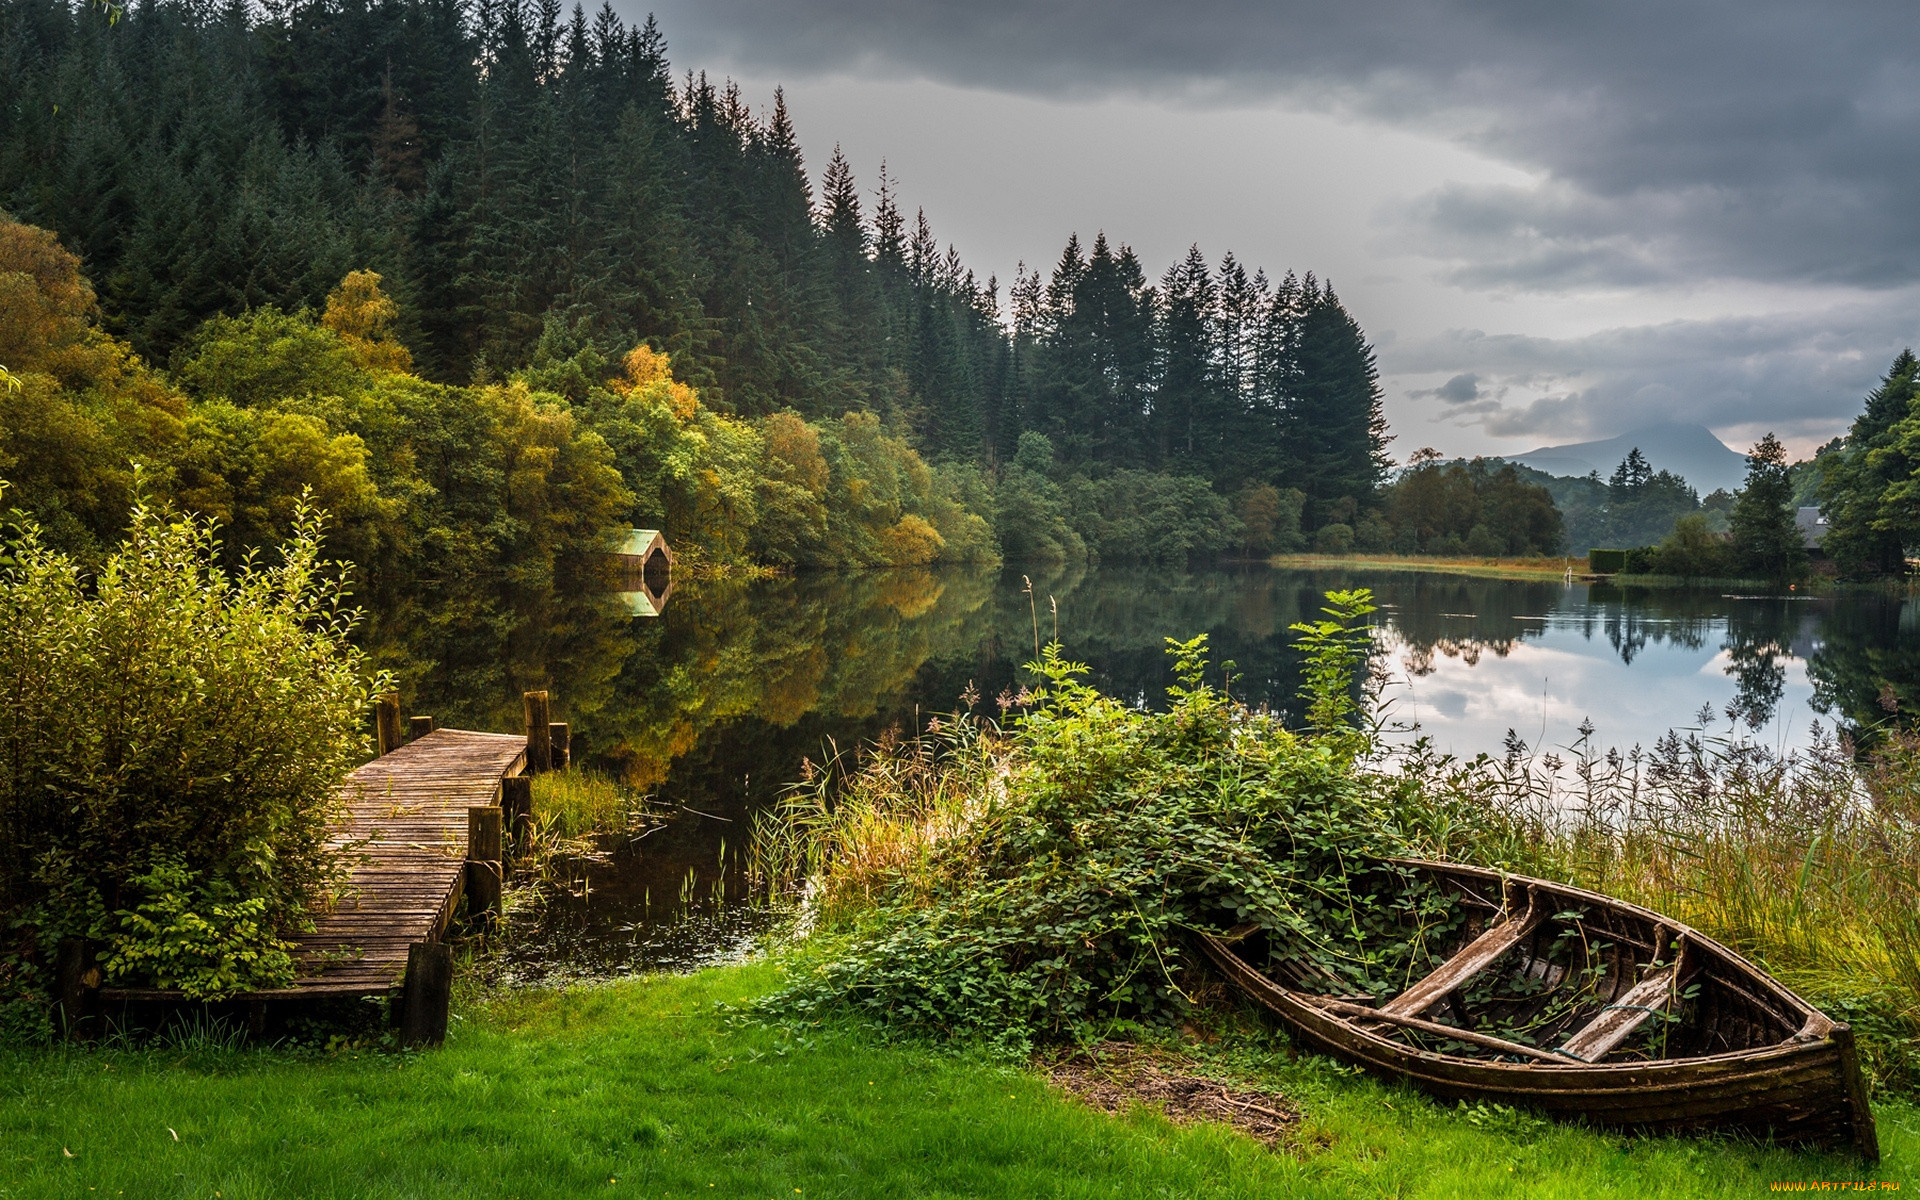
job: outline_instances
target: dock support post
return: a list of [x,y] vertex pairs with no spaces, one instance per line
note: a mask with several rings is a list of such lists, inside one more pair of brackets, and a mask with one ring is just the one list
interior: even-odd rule
[[433,716],[427,715],[417,715],[409,718],[408,723],[408,732],[409,740],[416,740],[433,732],[434,728]]
[[398,749],[402,743],[399,697],[397,693],[389,692],[376,696],[376,727],[379,755],[384,756]]
[[527,741],[526,774],[536,774],[551,769],[551,736],[548,692],[544,690],[526,691],[523,695]]
[[469,916],[484,929],[492,929],[500,919],[502,892],[502,809],[494,804],[469,807],[469,843],[465,882]]
[[567,722],[549,722],[549,745],[550,767],[555,770],[567,769],[570,762],[570,728]]
[[448,1025],[453,967],[451,948],[442,942],[423,942],[410,945],[404,989],[401,1040],[407,1046],[436,1046],[443,1043]]
[[500,803],[505,831],[511,838],[511,845],[516,856],[524,852],[526,841],[530,833],[530,822],[532,806],[531,777],[524,775],[502,777]]
[[91,1039],[93,1022],[92,1018],[100,975],[94,963],[92,946],[84,938],[69,937],[60,939],[57,947],[56,976],[57,1001],[63,1036],[70,1040],[82,1041]]

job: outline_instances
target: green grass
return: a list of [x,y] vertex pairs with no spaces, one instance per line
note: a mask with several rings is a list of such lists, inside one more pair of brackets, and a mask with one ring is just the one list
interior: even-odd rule
[[1237,1065],[1293,1097],[1306,1114],[1303,1149],[1278,1155],[1221,1127],[1176,1128],[1149,1111],[1116,1120],[1061,1097],[1034,1074],[962,1052],[878,1044],[857,1029],[826,1029],[805,1039],[730,1018],[714,1002],[736,1002],[776,986],[778,968],[762,964],[566,993],[524,994],[458,1006],[453,1034],[442,1051],[403,1056],[358,1052],[312,1055],[213,1048],[10,1051],[0,1055],[0,1197],[453,1197],[708,1196],[781,1198],[994,1196],[1123,1197],[1186,1196],[1620,1197],[1755,1196],[1775,1180],[1902,1179],[1920,1158],[1912,1108],[1887,1104],[1878,1113],[1887,1162],[1875,1173],[1842,1156],[1791,1153],[1738,1143],[1609,1137],[1509,1113],[1460,1110],[1344,1073],[1323,1060],[1243,1053]]
[[1277,555],[1268,560],[1274,567],[1300,569],[1357,569],[1406,571],[1514,579],[1563,579],[1569,564],[1578,578],[1587,572],[1586,558],[1546,557],[1492,558],[1353,553],[1340,555],[1302,553]]
[[544,772],[533,777],[533,813],[544,837],[571,839],[624,829],[635,821],[644,818],[647,811],[647,796],[606,775],[589,769]]

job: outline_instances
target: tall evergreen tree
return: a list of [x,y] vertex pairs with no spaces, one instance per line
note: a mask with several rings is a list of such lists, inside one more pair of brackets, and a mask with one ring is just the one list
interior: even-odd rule
[[1160,367],[1153,414],[1161,461],[1190,473],[1210,473],[1220,451],[1216,438],[1227,432],[1215,356],[1215,317],[1216,291],[1209,266],[1197,245],[1191,246],[1184,259],[1165,273],[1159,289]]
[[1803,571],[1806,556],[1796,516],[1784,447],[1770,431],[1750,450],[1745,485],[1736,497],[1730,516],[1732,550],[1742,572],[1757,577],[1778,580],[1788,579]]
[[1920,460],[1903,447],[1896,428],[1913,410],[1920,391],[1920,363],[1910,349],[1902,349],[1852,425],[1843,446],[1819,457],[1821,508],[1829,527],[1821,545],[1843,574],[1854,578],[1904,574],[1906,567],[1906,541],[1886,510],[1889,492],[1911,478]]
[[1359,325],[1341,304],[1329,283],[1317,291],[1311,274],[1305,280],[1297,346],[1297,369],[1287,413],[1293,476],[1288,482],[1306,492],[1313,524],[1323,524],[1335,516],[1370,507],[1388,465],[1383,401],[1374,354]]

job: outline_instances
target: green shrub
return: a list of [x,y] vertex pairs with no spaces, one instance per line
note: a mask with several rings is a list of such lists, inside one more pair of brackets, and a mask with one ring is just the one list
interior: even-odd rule
[[1355,545],[1355,534],[1352,526],[1344,523],[1334,523],[1321,527],[1314,536],[1314,548],[1317,553],[1342,554],[1351,552]]
[[[1032,708],[1006,738],[965,721],[944,729],[952,749],[936,761],[918,740],[877,752],[844,782],[816,781],[786,814],[799,836],[762,841],[825,847],[782,875],[814,878],[815,954],[797,965],[793,984],[767,1004],[788,1017],[838,1007],[918,1030],[980,1037],[1015,1048],[1109,1019],[1168,1021],[1186,1012],[1187,930],[1255,921],[1268,929],[1276,957],[1307,956],[1358,990],[1387,995],[1430,961],[1424,937],[1406,929],[1445,930],[1457,919],[1436,895],[1386,859],[1410,849],[1391,799],[1374,793],[1335,742],[1292,734],[1271,714],[1248,711],[1205,683],[1204,638],[1172,644],[1177,678],[1166,713],[1152,713],[1096,692],[1051,646],[1036,668],[1045,681]],[[1330,668],[1348,657],[1352,638],[1326,634],[1319,643]]]
[[304,505],[295,517],[295,535],[272,566],[252,559],[235,573],[221,569],[218,538],[209,524],[136,508],[128,537],[95,579],[43,544],[31,522],[19,525],[0,565],[0,838],[0,914],[33,927],[45,944],[65,934],[90,937],[106,946],[105,971],[114,984],[173,986],[204,997],[286,982],[293,972],[284,937],[306,923],[309,903],[334,880],[338,864],[325,836],[343,774],[367,755],[363,719],[370,697],[361,654],[347,640],[354,614],[343,608],[344,586],[321,559],[320,516]]
[[1589,571],[1596,574],[1618,574],[1625,568],[1627,551],[1620,549],[1591,548],[1588,552]]
[[1648,567],[1651,573],[1687,578],[1723,578],[1735,575],[1738,569],[1733,549],[1728,542],[1711,531],[1708,517],[1700,512],[1679,518],[1672,533],[1650,552]]
[[160,988],[177,988],[196,996],[219,996],[264,983],[282,983],[293,976],[292,944],[279,939],[269,923],[267,901],[262,897],[239,898],[230,882],[222,879],[198,879],[178,858],[162,858],[146,873],[127,881],[125,901],[132,907],[116,911],[102,965],[110,978],[139,980]]
[[1624,564],[1620,573],[1627,574],[1652,574],[1655,568],[1655,547],[1635,547],[1624,552]]

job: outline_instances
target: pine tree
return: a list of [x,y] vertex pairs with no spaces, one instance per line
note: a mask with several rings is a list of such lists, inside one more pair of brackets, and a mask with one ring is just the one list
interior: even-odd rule
[[1649,463],[1639,448],[1635,446],[1616,468],[1608,483],[1614,502],[1624,502],[1634,500],[1651,480],[1653,472]]
[[1805,553],[1796,515],[1784,448],[1770,431],[1750,451],[1745,485],[1736,497],[1730,516],[1733,552],[1741,571],[1754,577],[1781,580],[1792,578],[1804,569]]
[[1868,397],[1862,414],[1855,420],[1842,447],[1819,457],[1821,508],[1829,527],[1821,546],[1844,575],[1855,578],[1905,574],[1907,541],[1887,510],[1890,491],[1909,481],[1920,458],[1902,447],[1898,426],[1913,411],[1915,398],[1920,395],[1920,362],[1909,349],[1901,351],[1878,387]]
[[1374,354],[1357,323],[1340,303],[1330,283],[1317,290],[1312,275],[1305,278],[1297,346],[1297,371],[1288,405],[1289,445],[1293,478],[1284,481],[1307,492],[1313,525],[1323,525],[1337,513],[1370,507],[1387,466],[1383,401]]
[[1218,447],[1214,440],[1222,414],[1218,396],[1214,354],[1215,288],[1210,269],[1198,246],[1192,245],[1182,262],[1165,272],[1158,293],[1158,343],[1160,362],[1154,405],[1154,420],[1162,463],[1185,473],[1211,473]]

